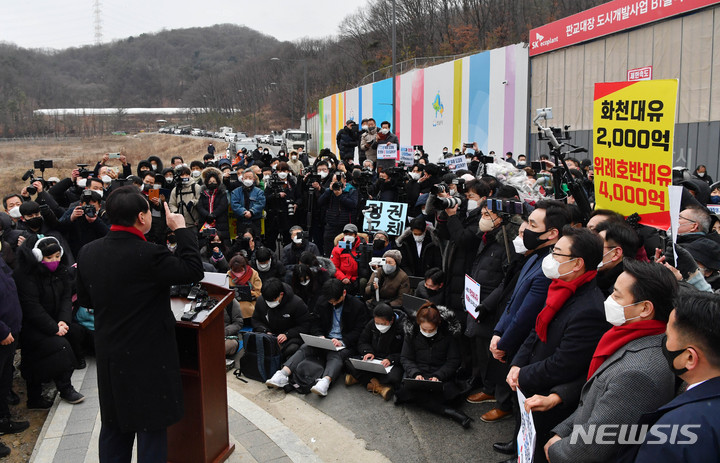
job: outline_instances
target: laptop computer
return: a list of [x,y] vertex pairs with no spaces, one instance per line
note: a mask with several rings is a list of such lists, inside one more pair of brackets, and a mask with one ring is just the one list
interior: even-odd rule
[[416,312],[421,306],[427,302],[425,299],[420,298],[413,296],[409,294],[402,294],[402,305],[403,309],[407,315],[414,317]]
[[410,286],[413,291],[417,288],[420,283],[424,282],[424,277],[409,276]]
[[388,374],[392,370],[393,366],[385,367],[381,365],[381,360],[376,359],[365,361],[360,359],[350,358],[349,360],[354,367],[359,370],[382,374]]
[[345,348],[345,346],[337,347],[333,344],[331,339],[319,337],[301,333],[301,338],[303,339],[304,343],[310,346],[326,350],[335,351],[339,351]]
[[428,392],[433,393],[438,393],[442,392],[443,388],[443,382],[439,381],[422,380],[418,380],[413,378],[403,378],[403,386],[412,391]]

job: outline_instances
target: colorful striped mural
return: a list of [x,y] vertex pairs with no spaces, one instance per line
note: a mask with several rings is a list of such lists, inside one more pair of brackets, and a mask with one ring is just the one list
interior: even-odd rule
[[[511,151],[517,154],[524,153],[527,139],[528,52],[522,43],[488,51],[423,69],[412,70],[398,77],[396,83],[396,125],[393,130],[399,137],[401,145],[423,145],[432,160],[439,160],[443,147],[453,148],[461,147],[462,143],[476,142],[486,154],[492,149],[498,153]],[[392,121],[392,80],[387,79],[326,97],[320,101],[320,145],[337,153],[336,134],[349,118],[359,123],[363,118],[373,117],[379,126],[383,120]]]

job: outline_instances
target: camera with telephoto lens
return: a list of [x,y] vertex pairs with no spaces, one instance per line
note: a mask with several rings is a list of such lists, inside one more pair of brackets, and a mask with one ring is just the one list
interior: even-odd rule
[[465,179],[461,178],[456,178],[452,180],[452,184],[456,185],[456,189],[457,193],[462,194],[466,193],[466,183]]
[[461,204],[462,199],[458,197],[450,196],[452,197],[436,197],[433,204],[436,209],[449,209],[457,206]]
[[312,184],[316,182],[319,184],[323,181],[319,175],[315,166],[309,166],[304,168],[302,174],[305,178],[304,183],[305,188],[312,188]]

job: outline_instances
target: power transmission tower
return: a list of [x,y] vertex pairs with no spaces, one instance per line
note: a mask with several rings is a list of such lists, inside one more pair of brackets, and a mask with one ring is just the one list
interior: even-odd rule
[[100,7],[101,5],[100,0],[94,0],[94,26],[95,34],[94,32],[95,40],[95,44],[98,45],[102,43],[102,32],[101,11]]

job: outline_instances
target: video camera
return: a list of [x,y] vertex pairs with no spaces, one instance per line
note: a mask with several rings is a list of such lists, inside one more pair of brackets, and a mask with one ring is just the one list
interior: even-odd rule
[[316,166],[309,166],[304,168],[302,174],[305,179],[304,184],[306,188],[312,188],[312,184],[316,182],[321,185],[322,180],[317,171]]
[[79,177],[87,179],[92,173],[91,171],[87,169],[88,165],[89,164],[77,164],[75,165],[78,167]]

